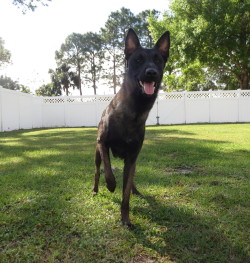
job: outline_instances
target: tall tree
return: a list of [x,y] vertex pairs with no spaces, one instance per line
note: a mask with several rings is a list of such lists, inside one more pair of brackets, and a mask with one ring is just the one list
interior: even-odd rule
[[9,50],[7,50],[4,46],[4,41],[0,36],[0,68],[5,65],[10,63],[11,54]]
[[[48,87],[40,87],[41,91],[41,94],[45,93],[49,94],[47,96],[52,96],[57,94],[61,95],[62,93],[61,81],[60,81],[58,69],[54,70],[53,69],[49,69],[48,73],[49,73],[51,81],[52,87],[53,87],[52,89],[47,86]],[[48,93],[47,91],[50,89],[50,90]],[[45,96],[47,95],[41,95],[41,96]],[[46,85],[50,85],[50,82],[49,84]],[[39,96],[40,94],[40,92],[39,91]]]
[[111,33],[112,31],[112,27],[116,27],[115,26],[115,22],[113,26],[112,25],[111,23],[106,23],[106,28],[102,30],[102,36],[104,40],[105,46],[105,56],[106,64],[104,72],[103,77],[106,80],[109,87],[113,88],[114,92],[115,95],[117,91],[117,85],[118,87],[121,83],[121,79],[124,69],[124,61],[123,57],[124,57],[123,51],[119,46],[116,39],[112,37]]
[[136,25],[137,18],[135,16],[129,9],[123,7],[119,10],[111,13],[106,22],[105,27],[101,29],[101,33],[105,44],[106,56],[107,65],[106,70],[105,77],[108,81],[108,84],[114,89],[114,93],[118,92],[117,91],[117,86],[120,85],[124,70],[124,62],[125,64],[124,57],[123,48],[124,38],[128,28],[133,27]]
[[136,16],[136,23],[134,27],[139,37],[141,45],[145,47],[151,48],[153,46],[154,42],[149,29],[149,18],[151,17],[155,17],[153,18],[158,19],[160,12],[154,9],[152,10],[145,10],[143,11],[137,15]]
[[69,88],[72,87],[74,88],[77,84],[78,85],[75,74],[71,71],[70,70],[70,66],[66,65],[67,64],[63,64],[55,70],[50,69],[49,72],[51,79],[53,88],[52,92],[56,95],[61,95],[61,90],[62,90],[67,93],[66,94],[68,97],[69,93]]
[[175,35],[175,41],[176,48],[185,59],[186,63],[194,62],[197,58],[203,66],[208,69],[208,73],[219,76],[220,80],[231,79],[228,83],[233,83],[237,80],[241,89],[249,89],[250,55],[250,4],[249,0],[222,0],[218,1],[208,0],[174,0],[171,7],[172,11],[172,22],[175,26],[171,36]]
[[83,41],[84,45],[83,50],[83,61],[84,63],[83,76],[86,82],[86,83],[90,83],[94,90],[94,94],[96,94],[97,84],[101,76],[101,72],[103,67],[104,53],[103,49],[102,40],[99,34],[90,32],[89,32],[83,35]]
[[58,67],[59,67],[66,64],[67,65],[74,71],[75,71],[78,79],[76,81],[76,76],[75,79],[75,83],[80,92],[80,95],[82,95],[82,85],[81,74],[83,70],[84,52],[84,48],[88,43],[84,42],[84,39],[82,34],[77,33],[73,33],[67,37],[65,41],[61,46],[60,50],[55,52],[55,56]]

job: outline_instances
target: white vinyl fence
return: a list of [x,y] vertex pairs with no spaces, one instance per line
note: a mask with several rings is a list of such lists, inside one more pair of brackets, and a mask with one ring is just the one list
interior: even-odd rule
[[[8,131],[22,129],[54,127],[68,127],[97,126],[101,117],[102,112],[112,99],[112,95],[83,96],[59,97],[39,97],[15,91],[4,89],[0,87],[0,131]],[[156,102],[150,113],[147,121],[147,125],[155,125],[159,119],[159,124],[211,123],[227,123],[250,122],[250,90],[236,90],[232,91],[216,91],[160,93]]]

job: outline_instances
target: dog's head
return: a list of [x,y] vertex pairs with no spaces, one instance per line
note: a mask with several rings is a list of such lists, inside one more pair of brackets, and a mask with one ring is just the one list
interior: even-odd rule
[[127,63],[127,79],[132,87],[138,91],[142,94],[147,96],[151,96],[157,94],[160,84],[162,80],[163,72],[165,65],[169,56],[170,40],[169,32],[168,31],[163,34],[152,49],[142,48],[140,44],[139,40],[136,34],[133,29],[129,29],[126,36],[125,41],[125,48],[124,52]]

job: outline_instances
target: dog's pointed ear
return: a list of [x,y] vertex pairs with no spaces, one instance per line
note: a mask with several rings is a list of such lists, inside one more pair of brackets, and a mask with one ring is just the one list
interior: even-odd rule
[[155,45],[155,48],[159,50],[165,62],[166,62],[169,56],[170,40],[170,35],[169,31],[166,31],[159,39]]
[[128,59],[131,54],[138,48],[141,46],[137,35],[133,29],[131,27],[126,34],[125,43],[125,49],[124,51],[126,59]]

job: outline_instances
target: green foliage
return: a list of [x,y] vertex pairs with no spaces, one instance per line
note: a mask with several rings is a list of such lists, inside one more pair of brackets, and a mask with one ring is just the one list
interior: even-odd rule
[[27,87],[23,85],[20,85],[20,90],[21,92],[31,94],[31,90]]
[[154,10],[147,10],[143,11],[136,16],[137,21],[136,23],[133,27],[134,29],[137,33],[139,37],[141,45],[144,47],[148,48],[152,48],[154,44],[151,34],[150,30],[149,29],[149,25],[148,21],[151,16],[153,16],[156,18],[158,18],[160,14],[160,12],[156,10],[152,9]]
[[53,83],[48,83],[50,84],[43,85],[38,89],[36,91],[36,95],[39,96],[61,96],[62,94],[60,85],[59,87]]
[[20,87],[17,81],[14,81],[9,77],[0,76],[0,86],[2,86],[4,88],[12,90],[19,90],[20,88]]
[[15,81],[13,80],[9,77],[0,76],[0,86],[2,86],[2,87],[7,89],[20,91],[24,93],[31,93],[30,89],[27,87],[23,85],[18,83],[18,81]]
[[205,79],[205,73],[201,66],[199,61],[197,60],[192,63],[183,66],[181,70],[178,75],[178,71],[175,71],[176,75],[172,73],[172,74],[168,75],[164,75],[163,81],[166,85],[168,87],[167,91],[172,91],[171,87],[174,87],[174,89],[192,91],[206,90],[211,88],[211,85],[209,85],[209,88],[206,87],[207,83]]
[[149,24],[149,28],[151,32],[152,36],[155,41],[167,30],[170,31],[170,37],[171,41],[170,54],[168,61],[165,68],[165,74],[163,78],[163,82],[168,91],[179,89],[183,89],[182,85],[183,81],[180,81],[183,67],[187,67],[189,66],[185,60],[185,58],[181,48],[177,43],[177,38],[178,36],[176,32],[178,32],[177,28],[178,24],[174,23],[174,18],[172,13],[168,13],[166,12],[160,21],[155,15],[151,15],[148,20]]
[[[170,14],[166,14],[163,20],[158,22],[155,19],[151,18],[151,29],[155,36],[164,26],[171,31],[172,45],[170,59],[172,55],[172,66],[176,69],[185,69],[187,64],[191,64],[198,60],[206,76],[205,80],[211,80],[211,77],[218,76],[214,83],[224,81],[225,88],[235,88],[236,81],[238,81],[238,86],[243,89],[249,89],[250,55],[250,51],[249,47],[250,39],[250,4],[248,0],[224,0],[220,1],[206,0],[175,0],[172,4]],[[196,77],[191,74],[190,79]]]
[[249,178],[250,124],[225,124],[223,125],[186,125],[147,127],[145,141],[138,159],[135,180],[144,197],[131,196],[131,215],[135,228],[131,230],[124,228],[120,222],[120,209],[122,190],[122,160],[112,159],[112,165],[116,167],[115,174],[117,181],[117,190],[112,194],[106,189],[103,173],[100,179],[100,192],[95,198],[91,194],[94,177],[94,154],[97,128],[32,129],[0,133],[0,263],[29,262],[89,262],[98,263],[102,262],[125,263],[141,262],[162,263],[178,263],[182,262],[195,263],[244,263],[249,262],[249,196],[250,182]]
[[12,0],[14,5],[15,5],[22,10],[22,13],[25,14],[28,10],[35,11],[35,10],[38,6],[38,4],[39,4],[43,6],[48,6],[48,2],[52,1],[50,0]]
[[54,95],[59,94],[57,95],[61,95],[61,90],[62,90],[67,93],[66,94],[68,97],[69,93],[69,88],[72,87],[74,88],[79,86],[78,79],[74,72],[70,71],[70,66],[66,65],[67,64],[63,64],[54,70],[50,69],[49,72],[51,79],[52,83],[47,85],[47,88],[49,88],[49,86],[53,87],[51,90],[52,94]]
[[4,45],[4,41],[0,36],[0,68],[5,65],[10,63],[11,54],[9,50],[5,49]]
[[135,15],[130,11],[132,10],[123,7],[119,10],[111,13],[109,16],[107,21],[106,21],[104,29],[105,39],[114,46],[119,49],[123,49],[124,45],[124,38],[128,28],[132,27],[136,24],[137,20]]

